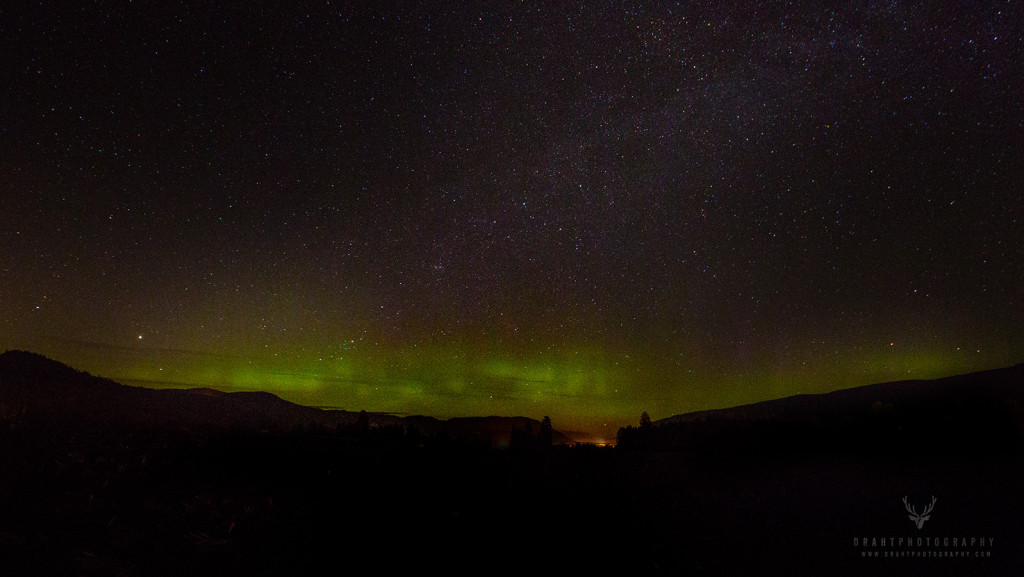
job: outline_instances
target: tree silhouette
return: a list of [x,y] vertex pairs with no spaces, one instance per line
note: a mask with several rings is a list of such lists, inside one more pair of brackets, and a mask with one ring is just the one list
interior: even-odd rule
[[646,428],[652,426],[651,418],[647,412],[644,410],[640,418],[640,428]]
[[546,447],[551,446],[553,442],[553,430],[551,420],[549,416],[544,416],[541,423],[539,441],[541,446]]

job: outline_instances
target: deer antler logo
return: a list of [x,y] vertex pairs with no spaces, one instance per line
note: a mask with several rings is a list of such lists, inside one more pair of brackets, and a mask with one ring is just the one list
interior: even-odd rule
[[907,510],[910,514],[909,519],[915,523],[918,529],[921,529],[925,521],[930,520],[930,514],[933,509],[937,499],[933,496],[930,504],[919,514],[916,511],[908,502],[907,498],[905,495],[903,502]]

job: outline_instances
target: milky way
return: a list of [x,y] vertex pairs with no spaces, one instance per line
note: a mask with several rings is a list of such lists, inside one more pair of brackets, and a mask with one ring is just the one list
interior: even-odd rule
[[102,3],[0,8],[0,195],[0,348],[29,348],[92,372],[134,384],[268,390],[310,405],[439,415],[551,415],[557,427],[593,428],[635,420],[644,409],[657,416],[895,379],[933,377],[1024,361],[1024,238],[1021,8],[1013,3],[844,3],[829,10],[814,3],[479,3],[354,3],[251,7],[125,5]]

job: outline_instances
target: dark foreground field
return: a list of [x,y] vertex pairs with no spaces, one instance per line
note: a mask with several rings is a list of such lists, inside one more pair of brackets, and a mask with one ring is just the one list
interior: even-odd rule
[[1024,575],[1024,513],[1020,489],[1024,483],[1024,365],[930,381],[905,381],[675,417],[620,430],[618,448],[550,445],[558,435],[531,434],[530,419],[436,419],[325,411],[294,405],[271,395],[139,389],[96,378],[29,352],[0,353],[0,575],[320,575],[358,572],[477,574],[509,569],[535,574],[712,575]]
[[[318,433],[203,435],[146,431],[45,431],[25,429],[0,432],[0,574],[151,575],[345,574],[365,570],[424,572],[439,567],[446,574],[480,574],[508,567],[538,574],[566,571],[607,574],[1022,575],[1024,461],[1017,452],[942,455],[940,451],[901,455],[880,448],[878,455],[775,455],[692,459],[679,452],[631,451],[583,446],[525,450],[497,450],[452,443],[430,443],[420,448],[401,443],[356,442]],[[920,529],[909,520],[903,497],[920,512],[935,495],[936,505]]]

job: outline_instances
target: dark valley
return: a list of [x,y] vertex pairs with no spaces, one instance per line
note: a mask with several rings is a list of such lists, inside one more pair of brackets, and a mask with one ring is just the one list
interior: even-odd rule
[[[0,356],[0,569],[13,574],[280,574],[363,569],[422,571],[432,567],[463,575],[505,566],[527,571],[586,570],[640,574],[718,574],[760,570],[801,574],[899,574],[924,568],[930,574],[1007,574],[1022,566],[1019,486],[1024,477],[1020,422],[1022,366],[931,381],[891,383],[669,418],[622,430],[617,448],[570,443],[556,431],[542,443],[542,424],[528,419],[436,419],[314,409],[285,402],[272,395],[192,390],[146,390],[87,375],[33,353],[10,351]],[[920,530],[908,517],[910,505],[920,512],[933,496],[933,508]],[[923,546],[877,541],[928,538]],[[918,558],[937,552],[949,557]]]

